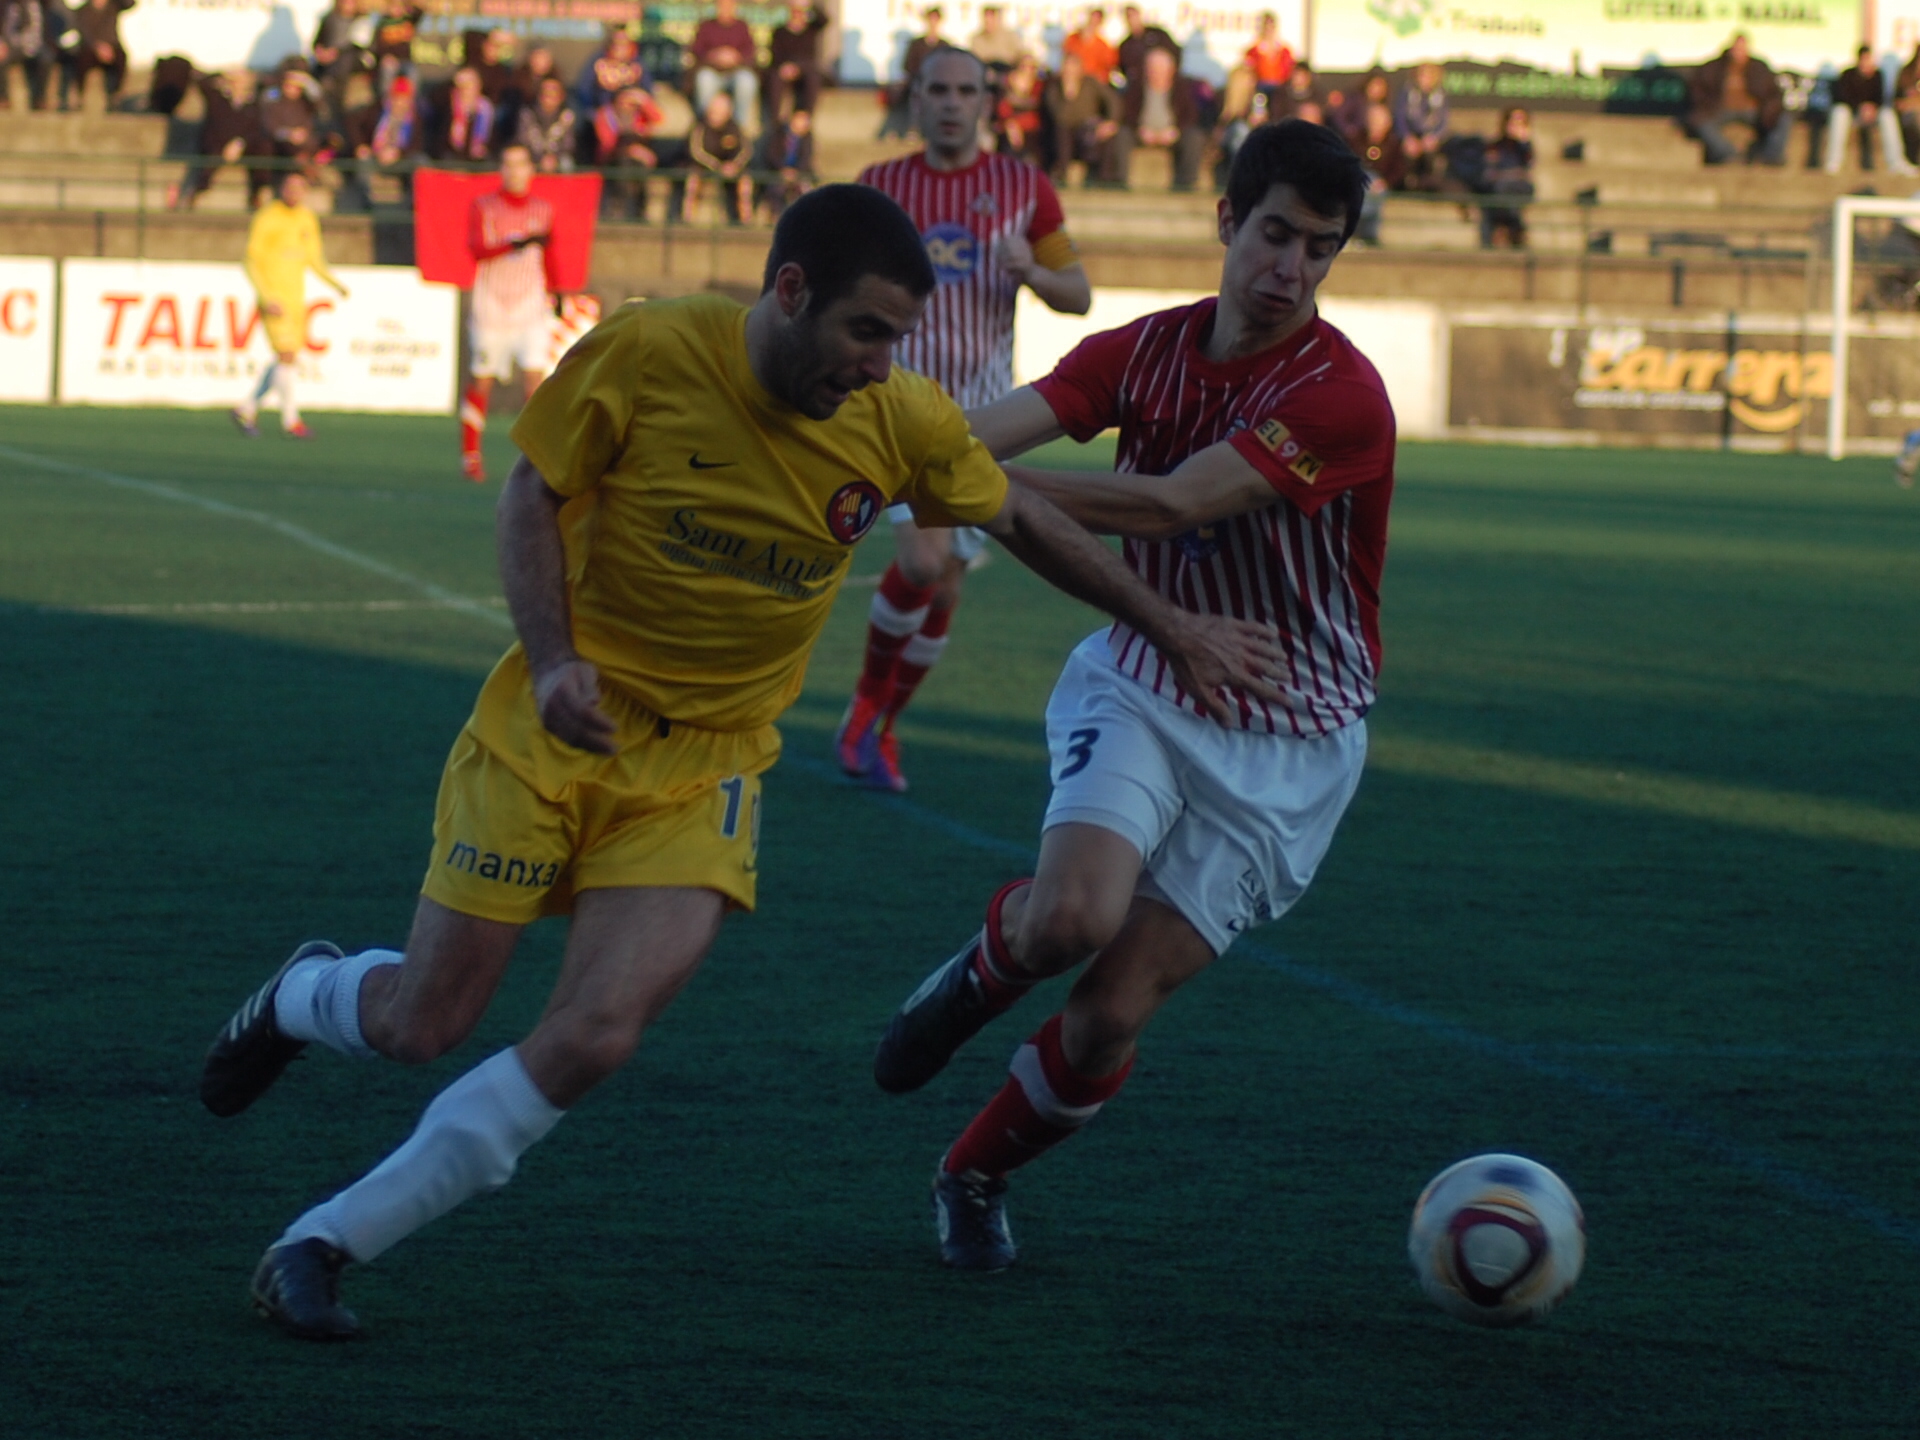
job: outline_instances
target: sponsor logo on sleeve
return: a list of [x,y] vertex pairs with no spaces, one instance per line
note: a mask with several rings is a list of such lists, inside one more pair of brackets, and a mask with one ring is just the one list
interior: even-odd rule
[[1305,449],[1291,434],[1287,427],[1277,419],[1269,419],[1254,429],[1253,433],[1262,445],[1287,465],[1288,470],[1305,484],[1313,485],[1324,466],[1324,462]]

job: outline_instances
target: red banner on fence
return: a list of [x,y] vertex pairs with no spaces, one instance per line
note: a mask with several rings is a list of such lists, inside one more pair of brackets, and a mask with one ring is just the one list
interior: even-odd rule
[[[423,169],[414,174],[414,198],[416,263],[424,280],[472,288],[477,263],[470,247],[472,204],[477,198],[500,190],[498,173],[453,172]],[[599,174],[534,176],[531,190],[555,207],[554,231],[547,248],[549,281],[556,294],[585,289],[602,185]]]

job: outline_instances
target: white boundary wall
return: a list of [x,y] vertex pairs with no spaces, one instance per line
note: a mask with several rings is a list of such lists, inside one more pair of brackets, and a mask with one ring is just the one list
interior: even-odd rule
[[0,257],[0,401],[36,403],[51,399],[56,322],[55,301],[55,261],[42,257]]
[[[66,260],[62,267],[59,397],[65,403],[226,408],[243,399],[271,357],[251,286],[238,264]],[[309,346],[299,362],[300,400],[305,409],[445,414],[452,409],[457,381],[458,290],[426,283],[412,267],[341,266],[335,271],[351,293],[345,301],[309,274]]]

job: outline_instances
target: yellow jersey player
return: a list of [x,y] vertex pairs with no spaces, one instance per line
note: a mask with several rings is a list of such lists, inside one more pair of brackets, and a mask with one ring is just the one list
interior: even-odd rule
[[255,289],[263,326],[274,354],[251,396],[230,412],[235,425],[250,439],[258,434],[257,409],[270,390],[278,390],[283,434],[296,439],[312,438],[300,416],[294,394],[296,360],[306,343],[305,273],[311,268],[344,299],[349,292],[326,265],[317,217],[305,203],[309,181],[296,170],[282,178],[277,197],[260,208],[251,221],[244,264],[247,277]]
[[252,1280],[256,1306],[292,1335],[324,1341],[360,1333],[338,1295],[338,1277],[472,1196],[507,1183],[521,1155],[627,1059],[646,1029],[699,967],[729,910],[754,906],[762,776],[780,752],[774,720],[799,694],[806,664],[859,542],[890,503],[907,503],[925,525],[980,524],[1044,578],[1149,633],[1189,692],[1224,716],[1224,686],[1264,693],[1282,658],[1267,627],[1184,613],[1157,595],[1086,531],[1004,476],[936,383],[890,366],[894,347],[917,323],[937,281],[913,222],[880,191],[846,184],[810,192],[780,217],[758,301],[749,309],[715,294],[624,307],[581,341],[529,401],[512,434],[523,454],[507,477],[498,522],[502,583],[519,638],[487,680],[443,772],[430,862],[406,947],[347,956],[326,942],[304,944],[219,1032],[202,1072],[202,1101],[220,1116],[245,1110],[307,1043],[419,1064],[462,1043],[487,1009],[525,925],[544,913],[572,913],[564,962],[544,1014],[524,1040],[470,1069],[432,1101],[410,1138],[362,1179],[296,1218],[265,1253]]

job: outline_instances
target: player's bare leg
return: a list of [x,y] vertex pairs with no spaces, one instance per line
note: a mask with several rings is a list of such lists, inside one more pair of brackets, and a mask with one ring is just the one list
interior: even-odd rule
[[[296,1219],[264,1257],[253,1281],[254,1302],[274,1321],[301,1338],[344,1339],[359,1334],[358,1321],[338,1303],[337,1276],[350,1260],[370,1261],[401,1239],[476,1194],[496,1189],[510,1180],[521,1154],[548,1133],[570,1106],[626,1062],[646,1029],[699,968],[724,918],[725,899],[713,891],[679,888],[590,890],[578,896],[565,961],[545,1013],[527,1039],[464,1074],[431,1103],[411,1137],[363,1179]],[[502,975],[519,927],[472,919],[423,899],[406,963],[373,972],[362,994],[361,1028],[379,1052],[412,1062],[433,1058],[469,1035]]]
[[921,681],[941,655],[967,567],[954,556],[954,531],[946,528],[923,528],[905,520],[894,523],[896,557],[882,578],[871,607],[867,649],[861,679],[836,737],[836,753],[843,770],[877,789],[906,790],[893,723]]

